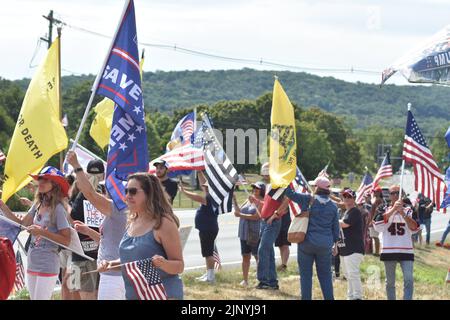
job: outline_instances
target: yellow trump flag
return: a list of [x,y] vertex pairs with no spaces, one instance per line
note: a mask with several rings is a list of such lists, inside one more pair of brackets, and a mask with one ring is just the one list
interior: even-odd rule
[[68,141],[65,130],[61,123],[60,116],[59,67],[59,49],[60,41],[59,36],[51,45],[44,60],[38,68],[36,73],[29,85],[21,108],[11,141],[5,166],[5,181],[3,188],[2,200],[6,202],[12,195],[24,187],[31,179],[30,174],[37,174],[44,166],[50,157],[66,148]]
[[[109,144],[111,127],[112,127],[112,123],[114,107],[114,102],[108,98],[104,98],[102,101],[97,104],[94,108],[96,115],[92,123],[89,131],[90,135],[99,146],[103,149]],[[142,57],[140,61],[140,69],[141,77],[142,79],[142,74],[144,59],[144,51]]]
[[277,79],[275,79],[273,94],[271,117],[270,153],[269,169],[271,186],[275,188],[287,187],[294,179],[296,175],[296,140],[295,119],[293,106],[290,102],[288,97]]

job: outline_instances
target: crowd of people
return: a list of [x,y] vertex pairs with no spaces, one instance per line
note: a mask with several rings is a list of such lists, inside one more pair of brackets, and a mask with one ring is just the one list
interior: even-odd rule
[[[27,256],[26,284],[32,300],[50,300],[59,275],[62,283],[62,300],[109,300],[140,299],[123,265],[129,262],[150,259],[159,273],[168,299],[183,299],[183,283],[180,276],[184,270],[184,262],[179,231],[180,223],[172,208],[172,203],[178,191],[199,204],[195,218],[195,227],[199,232],[201,253],[205,260],[206,273],[195,280],[212,284],[216,283],[214,263],[215,242],[219,232],[218,211],[214,206],[205,177],[201,171],[198,175],[202,193],[188,191],[168,176],[169,166],[165,161],[155,162],[156,176],[144,172],[129,175],[125,191],[127,207],[119,211],[110,198],[103,183],[105,169],[102,161],[92,160],[86,168],[82,168],[74,152],[68,152],[67,161],[74,169],[73,176],[64,176],[57,168],[47,167],[33,177],[38,182],[34,201],[25,201],[30,207],[27,215],[18,219],[4,202],[0,202],[0,208],[8,218],[25,226],[31,235]],[[288,240],[288,231],[291,221],[289,201],[297,203],[303,212],[307,212],[309,219],[305,240],[297,245],[297,260],[300,279],[300,297],[304,300],[312,300],[314,263],[323,299],[334,300],[334,279],[343,276],[347,281],[347,299],[360,301],[364,296],[361,278],[361,264],[366,253],[379,256],[384,265],[386,277],[386,298],[395,299],[396,267],[399,263],[403,274],[403,299],[412,299],[414,290],[413,272],[414,258],[414,242],[421,241],[421,224],[427,230],[426,243],[430,244],[430,228],[433,203],[420,194],[413,205],[396,184],[389,188],[389,199],[384,199],[382,189],[378,186],[365,194],[363,203],[356,203],[356,193],[350,188],[343,188],[338,197],[332,194],[330,180],[322,175],[314,180],[312,193],[299,193],[288,186],[273,207],[268,162],[261,166],[262,181],[251,184],[252,191],[242,205],[233,196],[234,216],[239,218],[237,238],[240,242],[242,261],[242,286],[249,287],[249,273],[252,255],[256,263],[257,290],[279,290],[278,273],[287,270],[291,244]],[[70,242],[70,225],[77,231],[85,256],[91,257],[93,261],[64,249],[47,239],[66,245]],[[100,226],[94,228],[85,222],[84,205],[87,200],[104,216]],[[450,228],[450,223],[437,245],[443,245]],[[276,267],[275,247],[279,248],[281,263]]]

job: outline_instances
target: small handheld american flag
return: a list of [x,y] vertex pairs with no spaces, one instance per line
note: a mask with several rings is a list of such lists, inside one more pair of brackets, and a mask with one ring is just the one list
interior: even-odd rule
[[25,284],[25,279],[24,268],[22,259],[21,255],[19,251],[17,251],[16,256],[16,275],[14,285],[14,291],[17,292],[23,289],[23,288]]
[[124,264],[125,270],[128,277],[132,283],[135,289],[136,293],[140,300],[167,300],[167,295],[164,287],[158,270],[154,266],[150,258],[142,260],[135,261]]
[[213,257],[214,261],[214,269],[216,270],[220,270],[222,268],[220,256],[217,247],[215,243],[214,245]]

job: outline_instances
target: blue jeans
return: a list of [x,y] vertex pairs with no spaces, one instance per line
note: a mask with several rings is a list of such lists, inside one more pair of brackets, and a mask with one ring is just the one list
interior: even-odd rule
[[331,247],[322,247],[316,246],[307,242],[305,242],[298,245],[298,252],[297,259],[299,267],[301,292],[301,300],[312,300],[312,285],[313,267],[314,261],[316,264],[316,269],[323,296],[325,300],[334,300],[331,266],[332,258]]
[[421,224],[425,226],[427,234],[426,237],[426,243],[429,244],[430,244],[431,228],[431,218],[426,218],[428,219],[422,219]]
[[386,278],[386,284],[387,300],[396,300],[395,282],[396,278],[396,267],[397,263],[400,263],[403,275],[404,280],[403,299],[406,300],[412,300],[413,296],[414,283],[413,274],[413,267],[414,261],[384,261],[385,266]]
[[269,226],[264,220],[261,222],[260,241],[258,249],[258,255],[257,278],[261,284],[267,285],[273,287],[277,286],[278,284],[276,269],[275,264],[275,259],[274,244],[277,237],[279,233],[281,226],[281,221],[282,220],[278,219],[273,221]]
[[442,245],[444,243],[446,238],[448,234],[449,232],[450,234],[450,219],[446,229],[443,234],[441,240]]

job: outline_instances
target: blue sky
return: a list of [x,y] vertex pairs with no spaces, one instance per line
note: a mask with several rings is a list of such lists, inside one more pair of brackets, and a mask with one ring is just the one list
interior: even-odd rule
[[[349,1],[313,0],[243,1],[236,0],[222,1],[190,0],[135,0],[138,36],[139,42],[174,45],[215,54],[239,58],[271,61],[294,66],[324,69],[358,69],[380,72],[408,51],[449,23],[450,1],[437,0]],[[56,17],[71,25],[109,35],[114,33],[123,6],[124,0],[81,0],[75,1],[57,0],[0,0],[0,36],[2,47],[0,54],[0,76],[9,79],[18,79],[32,76],[35,70],[29,63],[35,53],[32,66],[37,64],[42,59],[46,46],[43,42],[38,46],[38,39],[47,33],[47,21],[41,17],[53,9]],[[82,32],[75,28],[64,27],[62,38],[62,61],[63,75],[70,74],[97,73],[105,56],[109,43],[108,39]],[[236,69],[246,67],[277,70],[285,69],[224,61],[184,54],[175,51],[146,47],[145,71]],[[322,76],[332,76],[352,82],[358,81],[376,83],[380,81],[380,74],[342,73],[323,71],[312,72]],[[401,76],[394,76],[388,83],[406,84]]]

